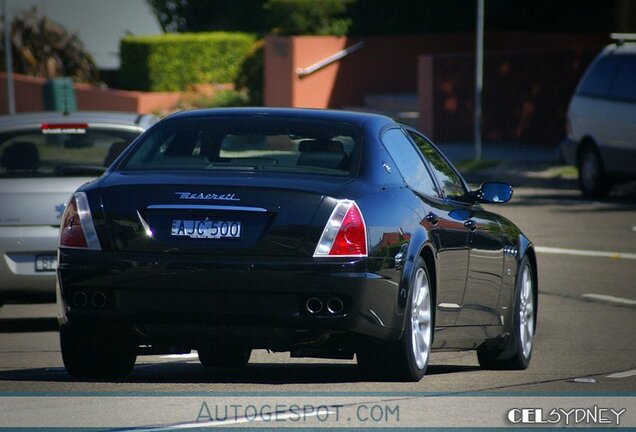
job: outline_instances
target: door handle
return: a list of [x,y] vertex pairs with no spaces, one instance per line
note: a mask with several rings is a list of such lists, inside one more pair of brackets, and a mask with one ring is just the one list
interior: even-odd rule
[[470,230],[470,231],[474,231],[476,229],[477,225],[476,221],[472,219],[468,219],[468,220],[464,222],[464,226]]
[[433,225],[437,225],[439,221],[439,219],[438,215],[432,212],[429,212],[426,216],[425,218],[427,222],[431,223]]

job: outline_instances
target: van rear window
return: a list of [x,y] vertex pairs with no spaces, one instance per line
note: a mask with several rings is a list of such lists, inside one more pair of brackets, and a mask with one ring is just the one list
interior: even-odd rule
[[607,55],[602,57],[592,64],[585,75],[581,84],[578,90],[578,94],[585,96],[596,97],[609,97],[611,84],[618,69],[619,64],[618,57],[611,55]]
[[636,55],[623,55],[620,67],[612,83],[610,94],[612,98],[629,102],[636,102]]
[[167,119],[159,123],[145,134],[122,163],[116,168],[122,170],[220,170],[237,171],[259,171],[340,175],[351,175],[359,152],[361,131],[359,127],[346,123],[310,119],[288,118],[268,116],[238,116],[234,117],[207,117]]

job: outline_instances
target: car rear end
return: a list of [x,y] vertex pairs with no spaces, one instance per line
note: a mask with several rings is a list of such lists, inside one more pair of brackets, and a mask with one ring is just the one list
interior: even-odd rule
[[100,175],[121,151],[144,130],[141,124],[152,119],[132,114],[94,113],[73,113],[66,116],[56,113],[40,113],[0,117],[0,255],[0,305],[5,299],[28,300],[52,300],[54,296],[57,264],[57,245],[60,221],[69,197],[78,187]]
[[[291,351],[298,355],[351,356],[359,337],[394,339],[399,335],[395,321],[396,284],[369,270],[367,229],[362,210],[356,202],[356,179],[362,148],[360,125],[301,118],[278,118],[274,116],[191,115],[165,120],[133,147],[108,176],[76,193],[77,215],[65,214],[60,247],[59,283],[63,326],[90,326],[126,334],[153,353],[172,348],[199,349],[219,343]],[[87,235],[84,226],[94,227],[94,241],[66,242],[64,232]]]

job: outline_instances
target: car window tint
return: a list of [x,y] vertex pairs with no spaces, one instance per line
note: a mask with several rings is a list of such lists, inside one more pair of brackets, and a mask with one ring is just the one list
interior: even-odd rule
[[34,128],[17,131],[6,132],[0,134],[0,177],[84,176],[89,175],[94,176],[99,174],[140,134],[138,132],[104,128],[87,127],[67,129],[48,129]]
[[608,55],[601,58],[592,65],[590,70],[584,75],[583,81],[580,86],[578,93],[586,96],[601,97],[605,97],[609,96],[610,86],[613,79],[617,71],[618,63],[616,56]]
[[636,101],[636,55],[631,55],[629,56],[625,55],[619,57],[621,60],[619,69],[612,83],[610,94],[612,98],[628,101]]
[[385,147],[408,185],[415,190],[421,193],[432,196],[439,196],[434,183],[418,151],[400,129],[390,129],[383,134],[382,141]]
[[466,193],[463,182],[452,166],[448,163],[438,150],[434,147],[422,136],[410,130],[409,134],[421,150],[432,169],[440,184],[446,197],[453,198],[462,198]]
[[159,169],[182,170],[215,170],[262,171],[335,175],[352,175],[360,151],[361,131],[358,126],[346,123],[297,118],[257,117],[218,117],[169,118],[151,129],[133,149],[130,156],[119,168],[126,170],[148,170]]

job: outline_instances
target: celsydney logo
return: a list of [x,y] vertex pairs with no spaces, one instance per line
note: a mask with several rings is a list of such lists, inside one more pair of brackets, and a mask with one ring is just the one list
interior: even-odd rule
[[510,423],[517,424],[563,424],[567,425],[580,424],[609,424],[620,425],[620,416],[625,413],[627,409],[602,408],[596,405],[590,408],[573,408],[569,409],[555,408],[549,410],[545,410],[541,408],[535,408],[511,409],[507,414],[507,418]]
[[194,200],[207,200],[230,201],[240,201],[240,198],[236,197],[236,195],[232,193],[230,194],[216,194],[210,193],[206,194],[202,193],[180,192],[175,192],[175,194],[179,196],[179,199]]

